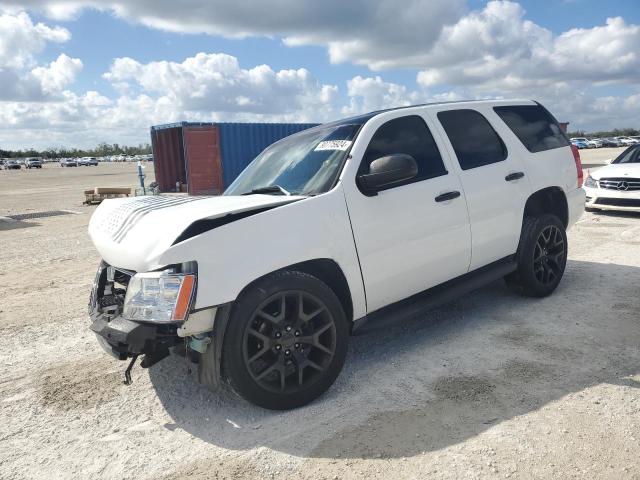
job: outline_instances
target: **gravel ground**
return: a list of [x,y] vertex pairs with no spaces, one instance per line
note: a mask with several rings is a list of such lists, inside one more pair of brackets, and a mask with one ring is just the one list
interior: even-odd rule
[[121,385],[124,366],[101,351],[88,327],[86,304],[93,275],[99,260],[85,232],[93,207],[80,206],[84,187],[133,185],[136,180],[132,164],[66,169],[48,165],[42,171],[0,172],[0,215],[66,208],[80,213],[14,223],[0,222],[0,365],[0,478],[229,479],[283,478],[324,479],[505,478],[640,478],[640,215],[588,214],[569,233],[571,253],[564,280],[554,295],[542,300],[524,299],[510,294],[500,281],[402,325],[353,338],[346,367],[335,386],[321,399],[304,408],[282,413],[265,411],[242,402],[227,391],[213,394],[198,385],[182,359],[171,357],[148,370],[134,369],[132,387]]
[[585,167],[589,167],[601,166],[609,163],[624,151],[628,147],[620,147],[616,148],[609,148],[587,149],[580,150],[580,154],[582,162]]

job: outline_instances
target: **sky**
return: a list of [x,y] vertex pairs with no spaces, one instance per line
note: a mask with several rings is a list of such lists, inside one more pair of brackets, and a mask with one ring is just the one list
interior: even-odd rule
[[171,0],[104,1],[100,0],[0,0],[0,149],[67,147],[90,148],[101,142],[135,145],[149,142],[149,126],[180,121],[323,122],[377,109],[428,102],[486,98],[523,98],[541,101],[560,121],[570,121],[570,129],[591,131],[621,127],[640,128],[640,0],[523,0],[519,1],[431,0]]

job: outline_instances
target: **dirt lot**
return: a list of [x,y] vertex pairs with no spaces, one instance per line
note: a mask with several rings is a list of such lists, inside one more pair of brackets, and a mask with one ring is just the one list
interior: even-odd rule
[[198,385],[181,358],[170,358],[148,370],[134,369],[132,387],[121,385],[123,365],[102,352],[88,328],[86,305],[93,274],[99,260],[85,232],[93,207],[80,206],[84,187],[135,185],[134,166],[119,164],[65,170],[51,165],[40,171],[0,172],[0,215],[67,208],[79,213],[8,224],[0,221],[0,418],[0,479],[157,478],[248,478],[403,479],[426,478],[640,478],[640,215],[588,214],[569,233],[571,252],[564,280],[553,297],[541,300],[523,299],[508,293],[501,281],[398,327],[354,338],[345,370],[329,393],[306,408],[279,414],[252,407],[227,392],[212,394]]
[[610,163],[610,161],[614,159],[627,148],[625,147],[620,147],[618,148],[609,148],[587,149],[580,150],[581,160],[585,167],[590,167],[601,166]]

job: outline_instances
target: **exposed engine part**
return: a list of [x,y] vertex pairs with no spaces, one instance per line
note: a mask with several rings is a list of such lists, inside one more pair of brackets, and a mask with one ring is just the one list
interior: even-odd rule
[[204,334],[199,334],[189,338],[188,345],[189,349],[193,350],[202,354],[205,353],[208,347],[211,342],[211,336]]
[[131,385],[132,383],[131,371],[139,355],[135,353],[132,357],[132,359],[124,373],[125,377],[125,379],[123,383],[126,385]]

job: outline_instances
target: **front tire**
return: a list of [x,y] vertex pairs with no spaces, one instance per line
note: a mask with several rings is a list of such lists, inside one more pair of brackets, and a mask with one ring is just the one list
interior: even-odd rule
[[513,290],[525,296],[532,297],[544,297],[549,295],[556,289],[562,278],[566,266],[567,256],[567,238],[565,228],[561,221],[554,215],[546,214],[535,217],[525,217],[516,259],[517,263],[517,270],[505,278],[507,285]]
[[313,276],[299,271],[282,271],[270,275],[254,283],[241,294],[233,306],[222,348],[222,372],[234,391],[250,402],[267,409],[284,410],[303,406],[323,394],[333,383],[342,369],[348,349],[349,331],[347,318],[335,293],[324,282]]

